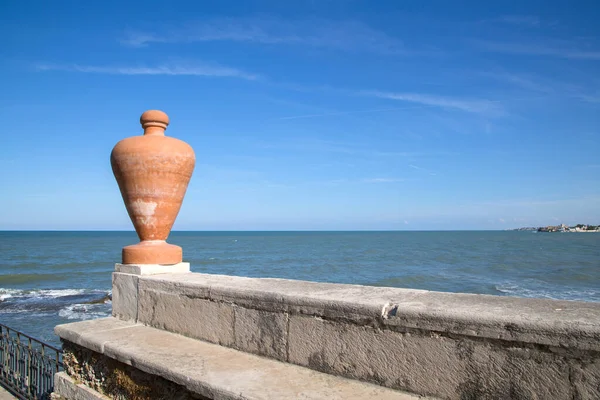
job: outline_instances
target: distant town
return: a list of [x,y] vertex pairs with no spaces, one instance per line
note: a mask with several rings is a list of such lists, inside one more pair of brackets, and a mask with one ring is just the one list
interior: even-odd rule
[[549,232],[600,232],[600,225],[594,225],[578,224],[574,226],[568,226],[564,224],[555,226],[535,227],[526,227],[514,229],[512,230],[519,231],[526,231]]

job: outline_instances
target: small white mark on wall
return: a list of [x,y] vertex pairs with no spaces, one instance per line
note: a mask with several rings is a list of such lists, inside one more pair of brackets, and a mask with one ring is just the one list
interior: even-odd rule
[[388,319],[392,317],[396,316],[398,309],[399,305],[388,302],[383,307],[382,311],[382,315],[383,319]]
[[157,202],[150,202],[139,199],[132,202],[131,206],[135,214],[146,217],[150,217],[154,216],[154,213],[157,206]]

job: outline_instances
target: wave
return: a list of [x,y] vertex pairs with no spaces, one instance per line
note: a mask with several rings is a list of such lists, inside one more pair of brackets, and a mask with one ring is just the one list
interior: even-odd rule
[[571,288],[541,288],[529,288],[507,283],[508,284],[499,284],[495,285],[495,289],[500,293],[509,296],[532,298],[539,298],[565,300],[586,301],[600,301],[600,291],[588,289],[588,290],[575,289]]
[[550,292],[543,290],[534,290],[522,287],[512,284],[499,284],[495,285],[495,289],[499,292],[506,295],[510,295],[519,297],[542,298],[553,298]]
[[110,315],[110,310],[108,310],[101,304],[73,304],[63,308],[59,310],[58,315],[63,318],[70,320],[83,320],[99,318],[106,317]]
[[41,298],[55,298],[85,294],[101,294],[103,293],[110,294],[111,291],[92,289],[18,289],[0,288],[0,299],[17,297],[28,298],[36,297]]
[[[48,315],[58,315],[68,319],[84,319],[95,318],[99,316],[106,316],[110,313],[112,293],[110,290],[90,289],[14,289],[0,288],[0,314],[23,315],[41,314]],[[89,313],[89,318],[84,316]]]

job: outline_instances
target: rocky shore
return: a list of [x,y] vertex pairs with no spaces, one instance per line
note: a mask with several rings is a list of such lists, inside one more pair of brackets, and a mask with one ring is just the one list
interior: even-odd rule
[[514,229],[512,230],[517,231],[526,231],[549,232],[600,232],[600,225],[582,224],[578,224],[574,226],[568,226],[564,224],[555,226],[533,227],[525,227]]

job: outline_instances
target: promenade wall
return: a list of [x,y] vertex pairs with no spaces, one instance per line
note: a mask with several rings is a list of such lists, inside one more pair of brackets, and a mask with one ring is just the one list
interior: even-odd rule
[[[429,291],[274,279],[261,279],[193,273],[164,273],[145,275],[137,273],[114,272],[113,277],[113,319],[135,326],[149,327],[235,350],[311,370],[402,392],[443,399],[600,399],[600,304],[594,303],[433,292]],[[85,334],[64,326],[56,329],[67,345],[86,347]]]

